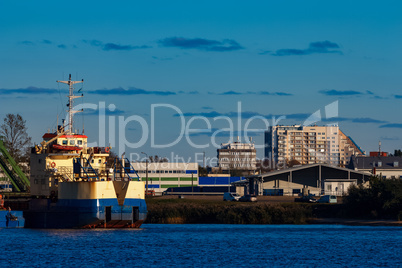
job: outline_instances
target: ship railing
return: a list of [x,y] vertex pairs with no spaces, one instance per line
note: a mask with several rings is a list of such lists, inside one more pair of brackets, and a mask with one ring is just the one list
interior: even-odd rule
[[81,166],[82,170],[84,171],[87,176],[88,179],[94,179],[99,180],[99,177],[97,171],[93,168],[88,159],[84,158],[83,158],[86,162],[86,166]]
[[65,166],[57,166],[59,167],[51,168],[47,168],[45,171],[46,175],[48,176],[52,176],[57,177],[58,180],[64,182],[74,181],[73,170],[71,167]]
[[63,179],[63,181],[73,181],[73,169],[72,167],[64,166],[59,166],[57,169],[57,173],[61,175]]
[[[140,178],[137,172],[131,164],[131,163],[127,158],[123,159],[125,160],[124,167],[122,161],[122,160],[118,158],[115,158],[114,167],[114,180],[118,180],[118,177],[115,175],[120,173],[120,177],[122,181],[123,180],[126,178],[129,180],[134,180],[134,178],[129,174],[135,174],[137,177],[138,182],[140,179]],[[122,177],[121,173],[124,172],[124,174]]]
[[82,166],[81,161],[81,159],[80,158],[76,158],[74,162],[74,165],[78,165],[80,172],[78,172],[74,170],[74,173],[82,173],[86,175],[86,179],[91,180],[99,180],[99,176],[96,170],[93,168],[88,160],[89,159],[83,158],[84,162]]
[[125,158],[125,164],[127,165],[128,162],[128,167],[125,167],[125,170],[129,170],[130,172],[128,173],[134,173],[137,177],[138,180],[140,180],[140,177],[137,172],[131,164],[130,160],[127,158]]

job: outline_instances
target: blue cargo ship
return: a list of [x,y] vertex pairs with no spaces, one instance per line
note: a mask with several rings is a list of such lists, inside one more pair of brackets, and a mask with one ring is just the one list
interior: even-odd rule
[[23,212],[26,228],[139,228],[146,218],[147,208],[145,201],[145,184],[138,175],[131,165],[128,159],[111,157],[109,147],[88,147],[87,135],[73,133],[73,115],[79,111],[73,110],[73,100],[78,97],[73,94],[75,84],[83,81],[71,81],[71,74],[68,81],[56,81],[69,85],[68,103],[69,111],[68,124],[59,126],[55,132],[43,134],[43,141],[32,149],[30,161],[31,174],[30,179],[30,190],[32,198],[29,204],[29,210]]

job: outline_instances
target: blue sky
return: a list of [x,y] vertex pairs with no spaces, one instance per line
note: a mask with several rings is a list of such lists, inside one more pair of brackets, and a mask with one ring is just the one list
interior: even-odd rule
[[[0,1],[0,118],[9,113],[20,113],[27,121],[29,132],[35,142],[40,143],[43,132],[56,127],[56,118],[65,116],[66,88],[54,81],[67,79],[69,73],[77,80],[84,79],[84,100],[77,100],[76,104],[88,103],[114,105],[114,111],[107,113],[108,119],[119,120],[135,115],[142,118],[150,127],[152,104],[168,104],[178,108],[184,115],[185,123],[191,122],[191,128],[206,129],[208,119],[212,131],[196,131],[190,135],[192,143],[210,145],[204,148],[195,148],[184,138],[177,144],[168,148],[154,148],[150,139],[138,148],[127,148],[127,153],[146,152],[150,155],[169,156],[173,153],[188,158],[205,151],[208,157],[216,156],[216,149],[211,143],[211,133],[229,126],[224,120],[214,120],[218,116],[227,116],[233,120],[235,131],[242,130],[247,120],[255,115],[272,120],[272,116],[284,115],[288,118],[281,123],[300,124],[311,114],[338,100],[339,118],[333,119],[347,135],[351,136],[362,149],[368,151],[377,150],[380,139],[384,151],[392,151],[401,148],[402,121],[400,116],[402,100],[402,65],[402,22],[400,1],[339,1],[335,2],[311,1],[169,1],[121,1],[115,2],[97,1],[96,4],[79,1],[60,2]],[[156,143],[169,143],[179,137],[182,122],[176,110],[161,107],[154,116]],[[75,129],[84,127],[91,140],[99,142],[99,121],[95,111],[88,111],[83,115],[77,115]],[[139,141],[144,133],[140,123],[133,121],[126,126],[124,135],[133,143]],[[262,131],[255,131],[252,136],[256,144],[263,144]],[[264,123],[256,118],[248,128],[263,129]],[[222,132],[216,137],[216,142],[228,142],[228,132]],[[239,129],[237,113],[240,101],[242,120]],[[263,150],[259,149],[258,156],[263,157]]]

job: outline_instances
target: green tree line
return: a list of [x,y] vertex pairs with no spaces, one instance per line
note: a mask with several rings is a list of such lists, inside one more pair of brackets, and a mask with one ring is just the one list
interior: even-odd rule
[[370,179],[368,188],[361,185],[355,185],[348,189],[348,195],[344,197],[345,209],[349,216],[364,218],[387,219],[395,219],[402,220],[402,179],[385,179],[377,176],[370,177]]

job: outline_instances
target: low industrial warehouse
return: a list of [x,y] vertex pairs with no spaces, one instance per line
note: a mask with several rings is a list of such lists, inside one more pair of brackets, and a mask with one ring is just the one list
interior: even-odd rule
[[340,196],[346,192],[350,185],[360,183],[364,183],[368,181],[371,174],[354,170],[322,164],[312,164],[281,170],[279,170],[258,175],[247,177],[246,180],[240,181],[234,183],[241,192],[243,188],[245,193],[260,195],[298,195],[304,191],[314,195],[319,195],[328,194]]

